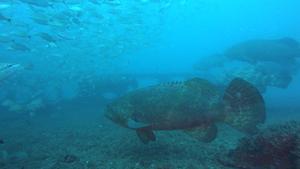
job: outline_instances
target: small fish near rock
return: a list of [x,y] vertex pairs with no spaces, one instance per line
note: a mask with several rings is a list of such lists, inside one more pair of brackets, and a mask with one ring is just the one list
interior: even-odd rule
[[67,155],[65,155],[62,161],[62,162],[67,163],[73,163],[80,160],[79,159],[77,156],[70,154]]
[[243,79],[237,78],[233,79],[228,86],[224,94],[215,85],[204,79],[199,78],[195,78],[179,83],[171,83],[171,85],[156,85],[135,90],[128,93],[117,99],[107,106],[105,114],[107,118],[123,127],[135,130],[140,140],[144,143],[157,140],[153,131],[158,130],[183,130],[189,135],[201,141],[210,142],[215,139],[218,131],[216,123],[226,123],[243,132],[251,134],[257,132],[257,125],[265,122],[265,104],[263,98],[257,89],[251,84]]
[[86,168],[85,165],[85,163],[80,161],[79,157],[78,157],[75,155],[71,154],[67,154],[63,156],[62,155],[61,159],[60,159],[49,168],[52,169],[82,169]]

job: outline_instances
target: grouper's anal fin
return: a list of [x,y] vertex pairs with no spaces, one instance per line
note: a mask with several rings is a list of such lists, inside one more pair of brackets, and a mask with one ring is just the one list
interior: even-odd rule
[[156,137],[153,131],[149,128],[141,128],[136,130],[137,135],[141,141],[145,144],[149,143],[151,141],[155,141],[156,139]]
[[187,129],[183,131],[188,134],[190,136],[202,142],[206,142],[207,143],[212,141],[216,138],[218,130],[216,125],[214,124],[212,124],[208,126],[203,126],[190,129]]

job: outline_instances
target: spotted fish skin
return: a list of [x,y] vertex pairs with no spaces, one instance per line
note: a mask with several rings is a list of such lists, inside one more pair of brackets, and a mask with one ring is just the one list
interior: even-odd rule
[[[155,141],[153,130],[186,130],[193,135],[204,136],[206,141],[207,140],[211,141],[216,135],[217,130],[215,126],[215,122],[224,122],[225,118],[229,122],[233,121],[237,123],[237,119],[242,118],[243,112],[239,115],[230,113],[226,116],[226,110],[231,110],[230,105],[236,105],[242,107],[245,99],[244,96],[254,98],[248,95],[260,95],[257,90],[253,90],[253,86],[246,82],[240,79],[235,79],[232,84],[234,88],[230,87],[226,94],[229,95],[236,95],[235,91],[236,85],[239,93],[247,95],[242,95],[240,104],[231,104],[230,99],[226,97],[225,102],[223,96],[223,92],[218,90],[218,88],[207,80],[199,78],[195,78],[181,82],[173,82],[161,84],[139,89],[128,93],[107,106],[105,116],[114,122],[124,127],[131,129],[136,130],[139,137],[145,144],[150,140]],[[253,115],[257,114],[260,116],[250,116],[246,119],[260,118],[264,111],[254,109]],[[252,105],[256,104],[256,102],[263,103],[260,105],[264,105],[263,100],[250,100]],[[243,128],[243,124],[235,124],[233,125],[235,126]],[[249,120],[250,122],[260,122],[260,120]],[[256,127],[257,123],[250,126]],[[253,97],[257,99],[262,97]],[[246,106],[251,110],[248,104]],[[207,136],[210,136],[208,140]]]
[[208,82],[203,83],[199,83],[200,87],[195,87],[195,80],[191,80],[184,82],[178,82],[166,83],[141,89],[132,92],[113,103],[110,106],[118,110],[116,111],[111,111],[109,116],[119,117],[115,119],[117,120],[111,119],[117,123],[122,123],[124,127],[129,127],[126,125],[128,118],[140,123],[149,124],[153,130],[170,130],[190,128],[197,126],[200,124],[207,123],[213,120],[216,115],[216,109],[220,99],[220,96],[214,86]]

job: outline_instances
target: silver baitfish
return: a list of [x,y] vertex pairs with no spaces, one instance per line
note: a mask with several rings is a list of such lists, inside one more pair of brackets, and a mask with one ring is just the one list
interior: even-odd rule
[[16,72],[22,68],[22,66],[18,64],[6,63],[0,63],[0,82],[6,79],[16,73]]

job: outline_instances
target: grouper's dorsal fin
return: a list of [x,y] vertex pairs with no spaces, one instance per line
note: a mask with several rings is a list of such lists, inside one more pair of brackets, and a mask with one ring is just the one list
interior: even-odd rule
[[186,81],[185,84],[185,86],[191,89],[199,92],[200,91],[204,92],[205,93],[209,96],[216,95],[218,94],[218,90],[215,85],[210,82],[207,80],[201,78],[197,78],[197,77]]
[[136,129],[145,128],[150,126],[150,124],[147,124],[142,122],[138,122],[132,119],[129,119],[127,122],[127,126],[131,129]]
[[159,86],[164,87],[183,87],[184,84],[183,81],[169,81],[171,82],[167,82],[159,84]]
[[211,87],[212,86],[213,86],[209,81],[201,78],[195,77],[197,78],[188,79],[190,80],[185,81],[185,85],[192,87],[207,86]]

